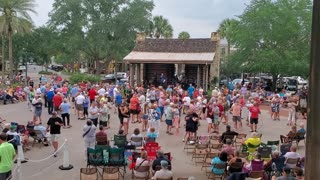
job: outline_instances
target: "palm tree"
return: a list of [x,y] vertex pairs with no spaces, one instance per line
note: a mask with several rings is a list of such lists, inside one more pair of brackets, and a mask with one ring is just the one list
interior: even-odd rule
[[220,34],[222,38],[226,38],[228,45],[228,54],[230,54],[231,44],[230,37],[233,30],[233,28],[232,30],[233,25],[238,21],[234,19],[227,19],[223,20],[220,24],[218,31]]
[[189,39],[190,38],[190,34],[188,32],[184,31],[183,30],[180,34],[179,32],[178,39]]
[[5,35],[6,33],[8,38],[9,60],[11,76],[12,78],[13,72],[13,62],[12,41],[12,36],[14,33],[21,32],[23,33],[31,31],[32,27],[33,27],[32,22],[32,20],[29,14],[30,12],[32,13],[36,13],[34,9],[35,5],[35,0],[0,0],[0,13],[2,13],[3,18],[1,19],[0,24],[0,30],[4,30]]
[[166,19],[162,16],[154,16],[152,20],[153,21],[150,21],[148,29],[146,33],[148,36],[157,38],[158,39],[161,37],[163,37],[167,39],[170,38],[172,38],[173,34],[173,29],[168,20]]

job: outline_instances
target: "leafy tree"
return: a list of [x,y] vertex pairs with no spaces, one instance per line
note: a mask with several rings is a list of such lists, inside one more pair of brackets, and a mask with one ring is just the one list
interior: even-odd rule
[[8,39],[9,58],[10,68],[11,74],[13,74],[13,62],[12,41],[12,36],[14,33],[21,32],[30,32],[32,28],[32,20],[29,14],[30,13],[35,13],[34,9],[35,5],[34,0],[0,0],[0,11],[2,14],[0,21],[0,29],[2,30],[6,30],[3,32],[7,35]]
[[180,34],[179,32],[178,39],[189,39],[190,38],[190,34],[188,32],[184,31],[183,30]]
[[230,40],[238,50],[229,58],[234,63],[241,64],[240,68],[245,72],[259,72],[270,73],[273,77],[273,89],[274,91],[278,74],[293,75],[301,74],[307,76],[306,72],[308,71],[311,24],[311,9],[312,5],[310,0],[253,0],[250,5],[248,5],[243,14],[239,17],[239,21],[233,25],[230,31]]
[[152,20],[153,21],[149,21],[149,25],[148,29],[146,33],[148,36],[157,38],[158,39],[161,37],[163,37],[167,39],[170,38],[172,38],[173,34],[173,29],[168,20],[169,19],[166,19],[162,16],[154,16]]
[[116,0],[112,1],[98,0],[56,0],[54,4],[54,8],[51,13],[50,26],[58,32],[60,37],[60,41],[64,41],[63,46],[57,58],[65,62],[71,61],[73,62],[87,59],[90,64],[97,64],[95,71],[98,73],[102,70],[100,62],[104,62],[108,63],[112,60],[120,61],[134,46],[134,42],[137,31],[138,32],[147,30],[148,20],[151,16],[151,12],[154,6],[152,1],[146,0]]

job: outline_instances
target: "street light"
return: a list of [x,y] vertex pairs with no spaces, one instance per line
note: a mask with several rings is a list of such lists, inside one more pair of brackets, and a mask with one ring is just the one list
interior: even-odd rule
[[[28,85],[28,78],[27,80],[28,74],[28,63],[33,63],[33,59],[31,56],[28,60],[27,53],[25,53],[25,58],[21,57],[19,58],[20,64],[25,66],[25,85]],[[23,51],[25,52],[25,50],[23,47]]]

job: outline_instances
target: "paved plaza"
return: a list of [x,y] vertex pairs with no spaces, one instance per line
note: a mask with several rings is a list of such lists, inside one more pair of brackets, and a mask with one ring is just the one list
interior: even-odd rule
[[[77,119],[73,111],[71,117],[71,122],[72,128],[68,129],[62,129],[62,133],[59,141],[60,145],[67,139],[69,143],[70,163],[75,167],[71,170],[67,171],[63,171],[58,168],[63,163],[63,152],[59,153],[57,158],[51,157],[46,160],[38,162],[29,162],[22,165],[22,180],[40,180],[44,179],[49,180],[55,180],[59,179],[64,180],[76,180],[80,179],[80,168],[86,167],[85,152],[84,144],[82,136],[82,129],[86,121],[77,120]],[[183,123],[179,135],[169,135],[165,133],[165,123],[162,121],[160,136],[157,140],[161,146],[161,149],[165,152],[171,152],[173,158],[172,163],[174,178],[193,176],[200,180],[207,179],[203,170],[202,172],[200,163],[196,166],[194,162],[191,161],[191,154],[186,154],[183,150],[184,144],[182,141],[185,130],[184,132]],[[263,110],[261,120],[258,126],[258,132],[263,134],[262,141],[265,142],[268,140],[279,140],[279,136],[282,134],[287,134],[290,128],[286,124],[286,112],[282,113],[281,121],[272,121],[267,110]],[[0,115],[9,122],[12,121],[17,122],[20,124],[26,124],[28,120],[31,120],[33,114],[27,108],[27,102],[22,102],[17,104],[0,105]],[[33,148],[25,153],[25,157],[31,160],[41,160],[46,158],[53,153],[53,147],[51,146],[46,147],[36,144]],[[112,113],[111,118],[111,128],[107,132],[109,139],[118,131],[119,121],[117,115]],[[198,135],[207,134],[206,131],[207,125],[206,121],[201,121],[201,125],[199,128]],[[301,155],[304,155],[305,147],[304,142],[301,142],[298,150]],[[45,125],[49,117],[46,109],[44,109],[42,118]],[[141,124],[130,124],[129,136],[135,127],[141,127]],[[128,168],[124,179],[131,179],[131,172]],[[241,132],[249,134],[249,128],[245,126]],[[220,134],[226,128],[222,125],[220,125]],[[306,121],[298,119],[298,123]],[[13,179],[17,179],[15,171]]]

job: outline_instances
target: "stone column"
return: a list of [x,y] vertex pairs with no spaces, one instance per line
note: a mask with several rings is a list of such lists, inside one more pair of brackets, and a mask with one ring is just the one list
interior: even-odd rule
[[202,85],[202,89],[204,89],[206,80],[206,72],[205,74],[206,70],[206,65],[202,65],[202,70],[203,68],[202,74],[202,78],[203,80]]
[[129,64],[129,78],[130,82],[129,83],[132,88],[134,85],[134,65],[133,64]]
[[197,68],[197,87],[200,87],[200,82],[201,78],[200,75],[201,77],[200,72],[200,65],[198,65]]
[[319,131],[320,123],[319,119],[320,117],[319,105],[320,101],[320,92],[319,94],[320,86],[320,73],[319,69],[320,65],[320,22],[319,24],[320,18],[320,0],[314,0],[313,7],[312,33],[311,40],[311,57],[310,70],[308,100],[308,106],[307,111],[308,115],[307,122],[306,147],[305,178],[307,180],[312,180],[316,179],[320,177],[320,172],[318,168],[320,167],[320,135]]
[[140,86],[141,84],[141,64],[140,63],[136,65],[136,75],[135,73],[136,77],[136,82],[137,86]]
[[207,91],[208,90],[209,76],[208,72],[209,70],[209,66],[207,65],[205,65],[206,69],[205,67],[205,74],[206,78],[204,90]]
[[140,64],[140,74],[141,84],[144,85],[144,74],[145,64]]

